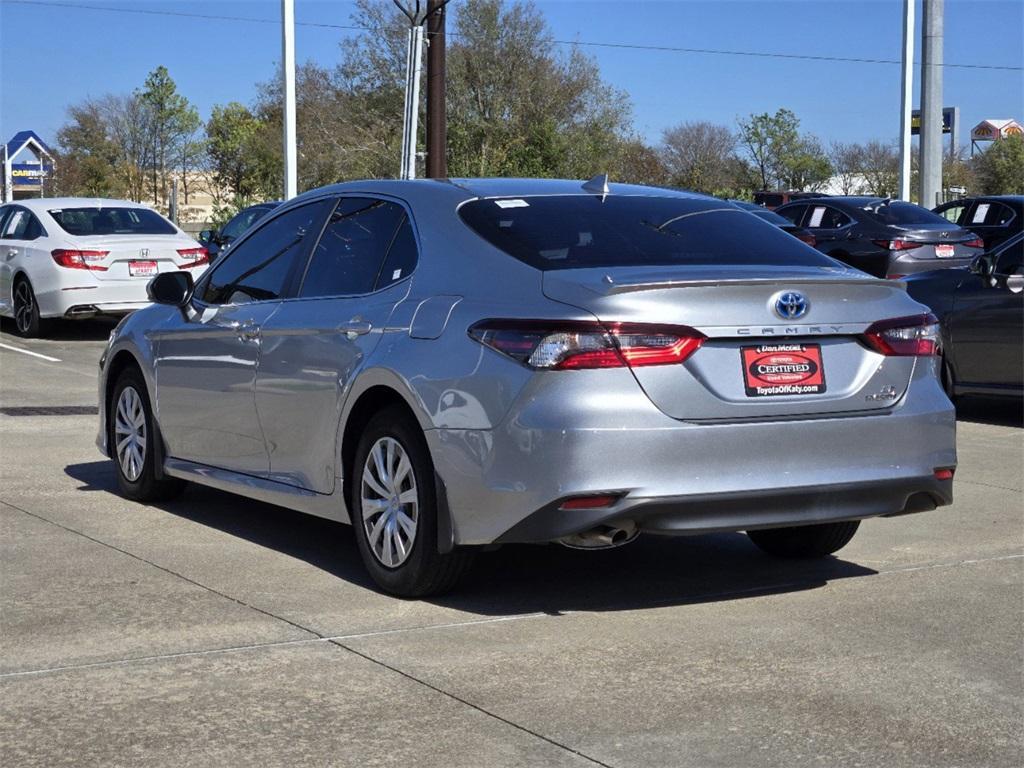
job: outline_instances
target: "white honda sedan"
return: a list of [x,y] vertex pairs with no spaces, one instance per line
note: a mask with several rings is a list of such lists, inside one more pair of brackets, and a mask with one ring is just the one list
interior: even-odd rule
[[14,318],[16,332],[25,337],[40,336],[45,318],[84,318],[103,314],[122,315],[147,305],[146,285],[159,272],[189,269],[197,278],[210,262],[206,249],[168,220],[146,206],[129,201],[91,198],[41,198],[17,201],[0,207],[0,315]]

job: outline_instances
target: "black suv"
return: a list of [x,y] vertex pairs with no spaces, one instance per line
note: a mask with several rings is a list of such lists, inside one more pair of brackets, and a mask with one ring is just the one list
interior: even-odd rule
[[915,204],[886,198],[861,196],[848,196],[801,200],[777,208],[775,212],[810,231],[815,236],[816,248],[833,258],[877,277],[897,278],[908,274],[953,266],[965,266],[983,250],[983,242],[977,235],[949,222],[941,216]]
[[1003,196],[986,196],[960,199],[943,204],[932,210],[944,218],[981,236],[987,250],[991,250],[1014,235],[1024,231],[1024,195],[1007,195]]

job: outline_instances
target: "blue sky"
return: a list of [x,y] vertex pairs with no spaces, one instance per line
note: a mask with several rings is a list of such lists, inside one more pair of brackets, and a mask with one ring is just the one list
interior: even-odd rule
[[[15,0],[0,0],[0,132],[3,141],[19,130],[31,128],[50,141],[64,121],[67,106],[87,96],[131,92],[159,64],[167,66],[180,89],[207,117],[213,104],[253,100],[256,82],[273,77],[280,57],[280,32],[276,25],[21,4]],[[737,117],[787,106],[801,118],[803,128],[825,140],[895,139],[898,132],[899,66],[892,64],[793,61],[781,59],[585,47],[596,59],[605,79],[631,96],[637,133],[655,142],[664,128],[686,120],[704,120],[733,125]],[[662,0],[657,2],[582,0],[538,0],[556,39],[896,60],[900,58],[902,0],[804,0],[800,1]],[[946,0],[945,63],[1024,67],[1024,0]],[[945,105],[960,107],[965,130],[985,118],[1024,118],[1024,72],[945,68]],[[178,0],[47,0],[55,3],[275,19],[280,15],[280,0]],[[297,28],[297,57],[329,65],[337,61],[342,30],[301,26]],[[336,0],[296,0],[297,21],[347,24],[354,3]]]

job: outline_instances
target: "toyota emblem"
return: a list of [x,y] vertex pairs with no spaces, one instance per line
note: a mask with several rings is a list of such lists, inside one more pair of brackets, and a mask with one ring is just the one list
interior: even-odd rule
[[802,317],[807,314],[810,304],[804,295],[798,292],[792,291],[787,291],[779,295],[775,302],[775,312],[782,318],[786,320],[794,320]]

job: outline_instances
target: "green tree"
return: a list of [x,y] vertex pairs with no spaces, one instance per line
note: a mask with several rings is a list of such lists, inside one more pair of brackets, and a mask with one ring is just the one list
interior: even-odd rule
[[57,133],[59,155],[51,189],[56,194],[104,197],[117,197],[124,193],[124,186],[118,176],[119,148],[110,135],[108,121],[101,102],[94,100],[86,100],[80,104],[71,106],[68,110],[68,121]]
[[996,141],[983,153],[975,157],[972,165],[979,183],[979,191],[984,194],[1024,194],[1024,136],[1014,135]]
[[181,144],[194,134],[200,125],[198,113],[185,97],[178,93],[176,85],[165,66],[160,65],[149,74],[142,89],[135,93],[148,110],[152,190],[153,199],[155,203],[168,199],[168,189],[175,162],[180,159]]
[[281,171],[280,156],[274,157],[267,147],[268,125],[245,106],[236,102],[232,102],[226,105],[214,107],[206,128],[206,149],[210,163],[214,184],[221,189],[228,190],[243,201],[279,193]]
[[766,113],[751,115],[747,118],[738,120],[738,138],[740,146],[746,151],[759,177],[762,189],[772,188],[782,183],[788,159],[798,152],[799,144],[799,120],[793,112],[787,109],[781,108],[773,115]]

